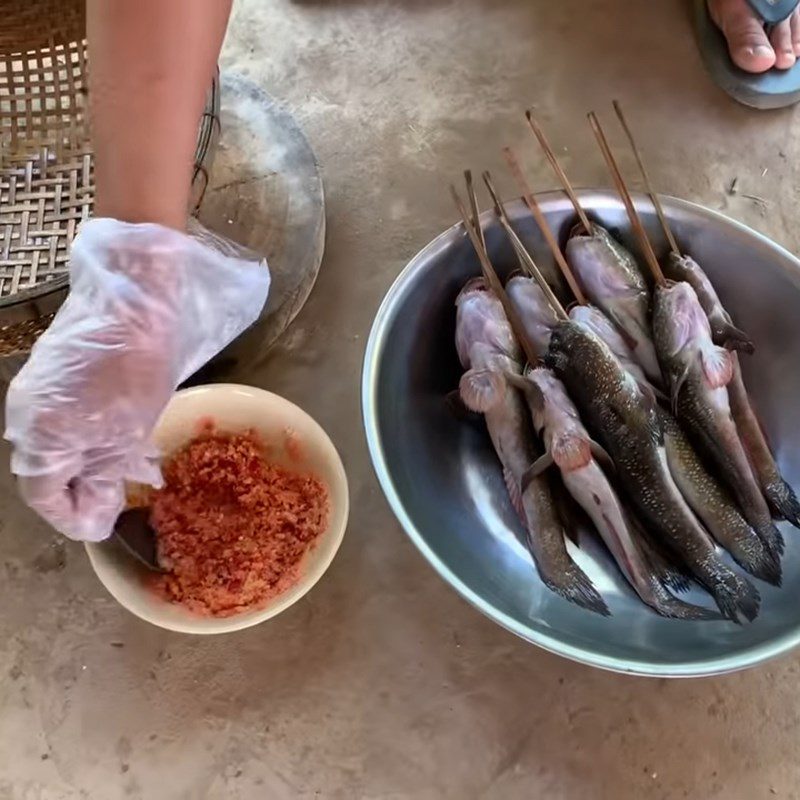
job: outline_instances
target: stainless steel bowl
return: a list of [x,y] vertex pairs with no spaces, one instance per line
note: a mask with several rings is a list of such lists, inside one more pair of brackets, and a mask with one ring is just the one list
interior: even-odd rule
[[[641,603],[600,548],[583,549],[575,555],[607,600],[613,616],[603,618],[580,609],[549,592],[540,581],[528,553],[518,539],[519,526],[504,490],[498,463],[484,430],[454,418],[444,403],[445,394],[456,387],[461,372],[454,347],[455,297],[467,278],[479,274],[478,261],[460,227],[454,225],[414,257],[388,293],[376,317],[366,352],[362,392],[364,422],[374,467],[391,507],[409,536],[441,576],[484,614],[519,636],[550,651],[595,666],[627,673],[661,676],[695,676],[722,673],[756,665],[789,650],[800,642],[800,532],[783,525],[787,543],[783,588],[775,589],[757,581],[763,600],[760,617],[752,624],[685,622],[663,619]],[[778,245],[750,229],[715,212],[681,200],[665,199],[665,210],[680,242],[705,268],[738,325],[749,331],[759,349],[744,362],[745,376],[786,478],[800,488],[800,426],[795,408],[800,394],[800,261]],[[615,194],[607,191],[580,192],[583,207],[635,249],[623,209]],[[530,214],[520,202],[508,204],[511,219],[541,265],[552,269],[552,260]],[[548,221],[564,239],[574,215],[564,196],[550,192],[539,197]],[[501,275],[517,266],[503,233],[486,213],[488,248]],[[667,251],[651,203],[644,197],[634,199],[659,254]]]

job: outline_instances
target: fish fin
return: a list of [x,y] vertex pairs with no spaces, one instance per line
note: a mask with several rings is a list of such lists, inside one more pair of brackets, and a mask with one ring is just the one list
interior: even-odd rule
[[612,472],[616,472],[616,467],[611,457],[605,449],[597,442],[591,439],[589,443],[592,455],[601,466]]
[[779,529],[773,524],[771,520],[767,520],[764,524],[754,525],[754,529],[769,550],[778,556],[782,556],[785,551],[785,541]]
[[467,408],[461,396],[460,391],[456,389],[449,392],[445,397],[445,405],[453,416],[457,419],[469,422],[476,422],[481,419],[481,415]]
[[671,399],[671,407],[673,415],[677,417],[678,415],[678,402],[680,391],[684,384],[688,376],[689,370],[689,365],[686,363],[680,375],[672,375],[670,381],[671,389],[670,393]]
[[780,479],[765,488],[765,494],[771,509],[783,519],[787,520],[796,527],[800,528],[800,502],[791,486],[784,479]]
[[505,390],[505,381],[502,375],[495,370],[485,369],[470,369],[462,375],[459,385],[459,391],[464,404],[469,410],[480,413],[484,413],[492,408],[502,397]]
[[522,500],[522,495],[528,484],[521,485],[507,468],[503,468],[503,477],[512,505],[524,524],[526,524],[526,516]]
[[646,576],[649,591],[644,595],[640,595],[650,607],[662,616],[675,619],[699,621],[718,621],[724,619],[723,615],[718,611],[684,601],[674,597],[667,589],[655,573],[651,573]]
[[526,399],[531,405],[537,409],[543,408],[544,404],[544,397],[540,389],[535,382],[524,376],[507,370],[504,374],[509,384],[523,393]]
[[673,554],[667,551],[664,546],[655,541],[635,517],[628,515],[627,519],[632,530],[637,534],[636,539],[640,549],[660,581],[671,590],[678,592],[685,592],[689,590],[691,583],[691,577],[686,569],[674,559]]
[[594,612],[602,616],[612,615],[606,603],[590,579],[576,563],[569,559],[567,564],[558,570],[558,575],[550,576],[537,564],[537,569],[544,584],[551,590],[580,607]]
[[751,356],[755,351],[755,347],[749,336],[743,331],[739,329],[727,321],[715,319],[711,324],[712,328],[712,336],[715,344],[731,351],[741,351]]
[[730,552],[734,559],[741,567],[754,576],[776,587],[780,587],[782,583],[782,569],[780,556],[773,552],[753,531],[753,536],[758,546],[749,546],[738,548],[736,552]]
[[704,375],[708,386],[713,389],[723,388],[729,383],[733,375],[733,360],[730,352],[715,345],[701,349],[700,357]]
[[554,459],[551,453],[548,451],[534,462],[523,474],[520,482],[521,488],[521,493],[525,492],[532,481],[554,464]]
[[589,439],[573,434],[567,433],[554,437],[551,447],[552,459],[562,471],[570,471],[582,468],[590,462],[592,454]]
[[713,584],[708,586],[720,610],[728,619],[737,624],[741,624],[740,616],[751,622],[758,616],[761,600],[759,592],[747,579],[740,576],[732,570],[726,568],[724,572],[718,573],[717,577]]

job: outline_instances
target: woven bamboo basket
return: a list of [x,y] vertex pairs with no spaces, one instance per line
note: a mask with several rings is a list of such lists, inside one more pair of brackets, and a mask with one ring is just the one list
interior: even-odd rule
[[[87,121],[87,57],[85,35],[85,0],[0,0],[0,377],[8,379],[21,367],[39,335],[46,329],[67,293],[69,251],[80,223],[91,217],[94,198],[93,159]],[[198,135],[193,182],[192,208],[197,211],[203,198],[219,134],[219,83],[216,77],[209,92]]]

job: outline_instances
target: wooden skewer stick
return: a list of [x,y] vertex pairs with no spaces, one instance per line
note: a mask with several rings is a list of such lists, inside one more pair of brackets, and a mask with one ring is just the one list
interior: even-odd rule
[[665,215],[659,198],[653,187],[636,142],[627,122],[619,101],[614,100],[612,104],[621,125],[627,137],[647,190],[650,196],[670,248],[674,254],[681,255],[680,250]]
[[530,254],[514,230],[503,205],[494,188],[489,172],[483,172],[483,178],[492,199],[496,214],[519,256],[524,263],[529,273],[538,283],[557,316],[563,319],[569,319],[568,315],[544,277]]
[[484,233],[480,221],[480,215],[477,201],[477,197],[473,182],[473,177],[470,169],[464,171],[464,175],[472,217],[472,224],[478,235],[484,252],[488,253]]
[[490,288],[500,300],[510,323],[513,332],[520,344],[527,360],[530,365],[535,365],[538,360],[536,349],[525,333],[525,329],[507,295],[504,288],[491,263],[485,250],[481,247],[480,238],[471,224],[466,210],[463,203],[454,186],[450,185],[450,189],[453,200],[457,208],[468,236],[478,256],[484,277]]
[[586,306],[587,300],[561,250],[553,232],[546,219],[523,173],[518,160],[510,147],[504,147],[503,153],[511,173],[516,180],[524,201],[534,217],[547,243],[560,270],[578,303]]
[[591,233],[591,224],[579,202],[573,188],[543,131],[530,110],[527,110],[526,117],[528,122],[541,147],[570,200],[580,221],[587,233]]
[[588,118],[610,172],[625,206],[629,219],[638,239],[648,265],[657,284],[665,287],[666,281],[628,190],[625,184],[620,171],[595,112],[590,112]]

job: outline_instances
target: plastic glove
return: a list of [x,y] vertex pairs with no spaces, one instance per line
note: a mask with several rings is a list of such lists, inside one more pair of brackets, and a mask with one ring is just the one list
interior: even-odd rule
[[5,437],[12,443],[11,469],[19,478],[19,488],[26,502],[60,532],[72,538],[96,541],[108,537],[125,501],[126,481],[160,485],[161,477],[151,439],[153,428],[176,387],[214,356],[256,320],[266,302],[270,281],[266,262],[241,258],[235,247],[202,230],[190,236],[153,224],[128,224],[109,219],[94,219],[83,224],[71,250],[69,295],[51,325],[35,345],[28,361],[8,388]]

